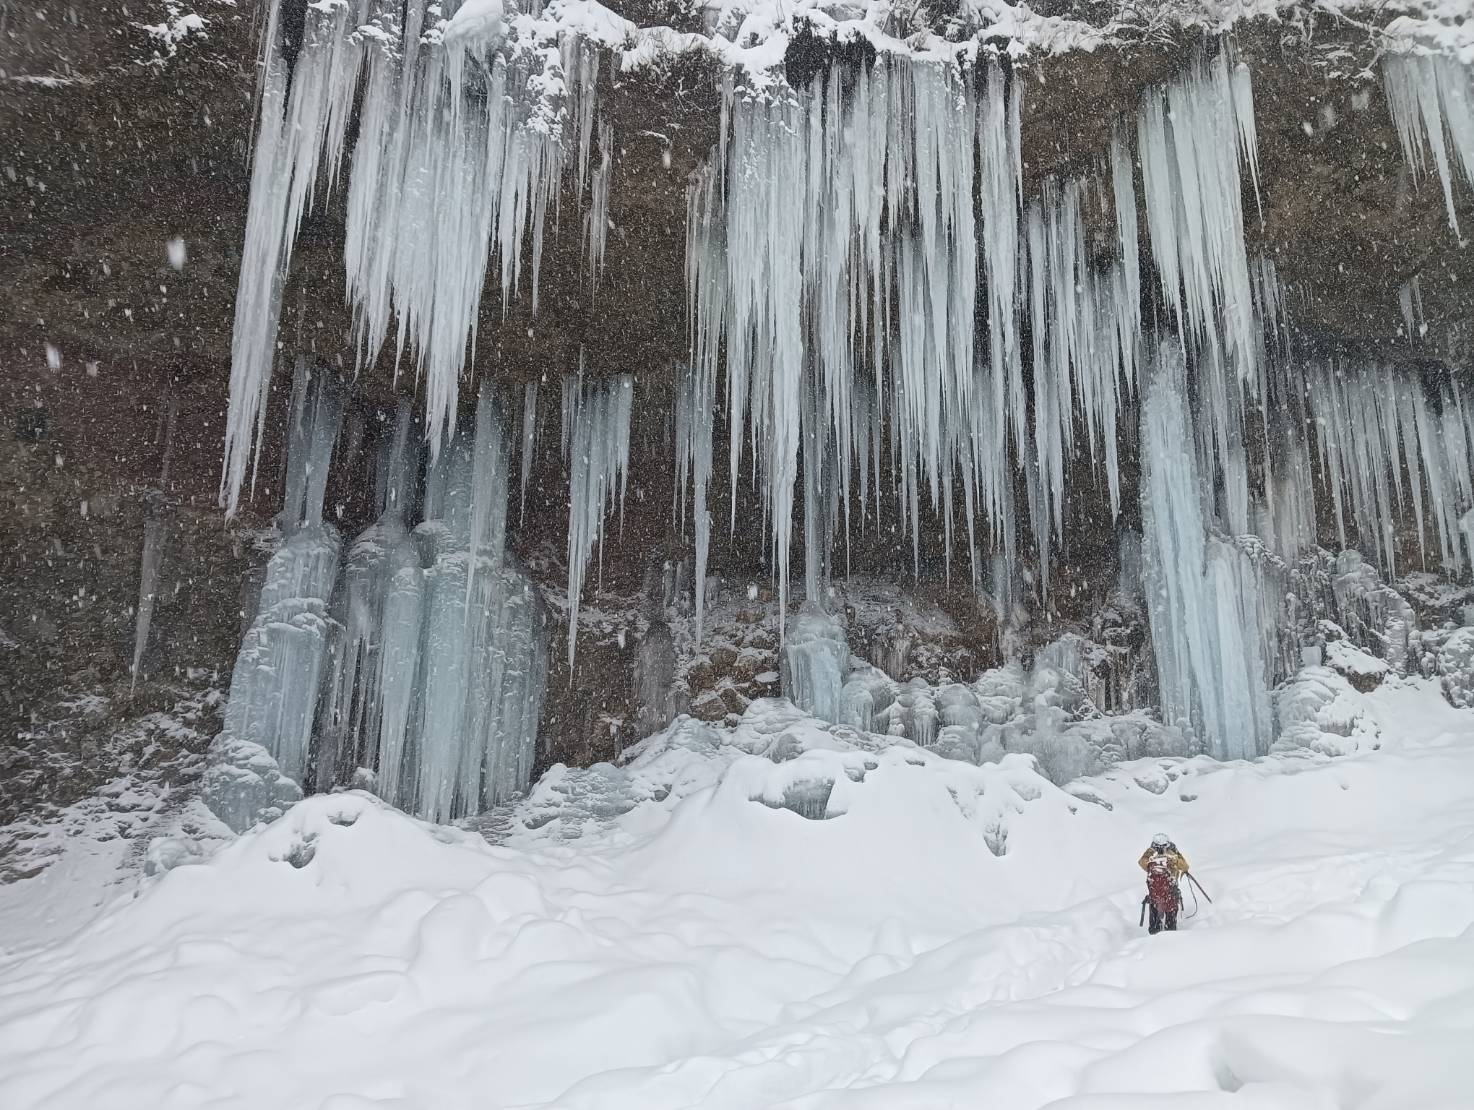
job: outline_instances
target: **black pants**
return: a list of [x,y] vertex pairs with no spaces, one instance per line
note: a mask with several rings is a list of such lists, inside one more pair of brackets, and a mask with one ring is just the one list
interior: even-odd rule
[[1166,913],[1160,913],[1156,905],[1149,903],[1149,934],[1155,934],[1161,931],[1176,931],[1178,914],[1180,907],[1180,902],[1174,899]]

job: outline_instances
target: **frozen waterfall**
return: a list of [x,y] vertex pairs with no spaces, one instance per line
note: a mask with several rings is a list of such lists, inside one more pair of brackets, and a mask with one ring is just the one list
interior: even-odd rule
[[[1066,632],[1029,642],[1031,614],[1069,606],[1079,526],[1124,536],[1116,592],[1150,614],[1151,657],[1132,689],[1159,693],[1163,726],[1223,758],[1258,754],[1273,741],[1272,688],[1294,664],[1283,617],[1285,580],[1316,542],[1358,545],[1387,577],[1414,562],[1457,571],[1474,564],[1474,411],[1461,381],[1294,343],[1293,298],[1268,254],[1251,253],[1245,229],[1262,210],[1253,76],[1226,40],[1200,53],[1116,120],[1102,149],[1025,188],[1023,80],[985,45],[968,64],[886,51],[795,87],[724,74],[712,155],[688,177],[685,273],[689,347],[672,352],[674,391],[641,384],[640,406],[672,398],[648,437],[666,436],[674,528],[693,556],[694,642],[701,649],[716,513],[732,532],[759,525],[777,600],[784,692],[824,718],[978,755],[1012,743],[1076,766],[1082,722],[1061,715],[1095,679]],[[368,769],[384,797],[438,820],[469,813],[526,784],[545,677],[546,624],[537,591],[506,550],[512,439],[519,440],[519,521],[539,457],[539,376],[502,398],[503,354],[476,349],[483,294],[538,311],[543,242],[567,212],[585,291],[603,298],[619,144],[595,94],[607,57],[582,35],[534,18],[414,0],[393,12],[366,0],[308,5],[300,51],[289,59],[281,0],[269,4],[245,254],[237,306],[223,499],[234,510],[260,435],[297,228],[310,208],[341,189],[346,213],[347,362],[366,372],[413,371],[425,397],[419,424],[402,408],[382,462],[377,520],[339,557],[337,533],[320,519],[323,483],[341,399],[317,376],[295,406],[281,544],[236,670],[230,725],[274,753],[291,776],[329,787]],[[997,640],[1011,660],[984,684],[906,682],[853,668],[840,620],[817,607],[859,537],[914,578],[966,579],[991,597]],[[591,336],[579,335],[578,373],[562,376],[562,457],[567,471],[567,662],[574,667],[581,601],[616,500],[623,511],[637,409],[633,373],[606,374]],[[1469,67],[1450,57],[1388,55],[1383,88],[1414,182],[1436,171],[1456,233],[1458,191],[1474,184],[1474,88]],[[638,702],[663,717],[673,646],[657,628],[643,645]],[[1411,274],[1391,300],[1414,343],[1424,342],[1423,285]],[[1027,729],[995,720],[993,687],[1016,689]],[[795,590],[789,561],[802,552],[804,590]]]

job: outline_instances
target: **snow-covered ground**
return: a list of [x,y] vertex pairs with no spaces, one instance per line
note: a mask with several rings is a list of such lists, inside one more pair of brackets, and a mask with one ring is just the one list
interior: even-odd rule
[[[730,732],[685,721],[646,743],[626,767],[553,773],[488,842],[473,831],[423,825],[360,793],[315,797],[200,863],[135,881],[91,919],[0,918],[0,1105],[10,1110],[229,1108],[454,1110],[493,1107],[1031,1107],[1428,1110],[1474,1106],[1474,714],[1448,707],[1429,681],[1390,681],[1365,699],[1384,737],[1380,748],[1338,758],[1296,751],[1253,763],[1145,760],[1060,791],[1019,756],[980,769],[817,723],[776,702],[758,702]],[[1142,880],[1134,859],[1156,830],[1172,833],[1211,895],[1179,934],[1147,937],[1136,927]]]

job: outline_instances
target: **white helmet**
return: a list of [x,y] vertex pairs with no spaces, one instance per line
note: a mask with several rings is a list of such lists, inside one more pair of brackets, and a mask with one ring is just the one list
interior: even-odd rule
[[1172,842],[1168,836],[1164,833],[1158,832],[1152,837],[1151,846],[1154,848],[1167,848],[1172,846]]

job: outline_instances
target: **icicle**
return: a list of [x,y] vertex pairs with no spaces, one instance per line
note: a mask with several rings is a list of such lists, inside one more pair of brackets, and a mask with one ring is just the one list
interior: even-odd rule
[[593,172],[592,189],[592,202],[586,218],[584,235],[587,248],[590,281],[594,288],[598,287],[603,272],[604,256],[609,226],[609,199],[613,173],[612,164],[614,143],[612,127],[601,121],[598,128],[600,162]]
[[236,510],[248,460],[259,437],[274,356],[282,296],[297,232],[312,203],[324,155],[327,161],[326,186],[330,189],[338,170],[363,58],[363,38],[353,33],[370,19],[370,0],[350,0],[328,5],[307,5],[300,49],[289,78],[282,41],[281,0],[272,0],[264,38],[263,75],[247,223],[233,333],[231,382],[221,499],[230,515]]
[[1450,161],[1450,146],[1467,184],[1474,188],[1474,69],[1453,57],[1440,55],[1388,54],[1383,61],[1384,86],[1391,116],[1398,132],[1405,158],[1416,180],[1425,170],[1430,155],[1442,185],[1450,226],[1456,236],[1460,235]]
[[527,490],[531,474],[537,435],[537,405],[538,383],[535,379],[526,383],[524,387],[520,463],[519,506],[519,522],[525,519],[525,507]]
[[130,698],[136,689],[142,670],[143,657],[148,643],[153,613],[158,597],[160,575],[167,535],[167,520],[161,494],[148,497],[146,503],[143,542],[140,565],[139,592],[136,613],[134,649],[130,669]]
[[986,72],[982,120],[977,131],[983,217],[983,256],[989,291],[989,323],[991,366],[991,391],[990,418],[984,424],[981,411],[972,436],[978,443],[979,476],[996,533],[1003,525],[1012,530],[1012,519],[1004,513],[1009,500],[1005,487],[1012,480],[1007,468],[998,463],[1004,456],[1005,433],[1011,431],[1016,451],[1022,451],[1027,438],[1022,363],[1017,341],[1016,299],[1019,240],[1019,208],[1022,192],[1019,88],[1016,80],[1006,81],[998,61],[991,59]]
[[139,579],[139,593],[136,611],[134,650],[130,670],[130,699],[136,690],[149,637],[154,609],[157,602],[161,569],[168,531],[169,513],[165,499],[168,486],[178,408],[177,396],[171,394],[164,423],[161,471],[158,487],[145,495],[145,520]]
[[[488,21],[479,5],[463,6],[446,22],[428,0],[392,5],[373,0],[308,5],[303,45],[289,73],[282,40],[281,0],[273,0],[268,15],[256,150],[235,327],[222,501],[234,513],[254,446],[258,443],[296,230],[317,189],[332,190],[347,144],[349,115],[358,119],[347,198],[345,265],[360,367],[375,362],[393,334],[396,364],[408,353],[425,381],[426,432],[432,456],[455,417],[460,376],[473,352],[486,267],[496,258],[504,311],[530,269],[530,304],[536,314],[545,221],[568,163],[566,121],[578,130],[585,173],[599,56],[570,33],[559,51],[502,51],[502,21]],[[606,219],[611,138],[601,132],[603,157],[594,192],[605,220],[590,239],[591,261],[599,268]],[[567,114],[549,97],[552,89],[566,93]]]
[[686,369],[681,375],[677,409],[678,491],[678,507],[683,510],[686,486],[689,480],[692,492],[695,551],[694,589],[695,599],[695,641],[698,648],[703,639],[705,599],[711,521],[707,506],[707,497],[713,462],[715,383],[712,365],[703,361]]
[[564,378],[564,395],[568,465],[570,469],[568,547],[568,660],[571,669],[575,657],[579,604],[588,561],[596,545],[602,546],[604,516],[615,495],[616,482],[622,491],[629,461],[633,376],[621,375],[589,381],[573,377]]
[[1233,361],[1241,378],[1257,378],[1257,342],[1240,198],[1239,152],[1252,137],[1252,98],[1246,88],[1247,70],[1230,79],[1226,55],[1221,53],[1210,62],[1196,61],[1186,74],[1162,89],[1148,90],[1139,108],[1137,123],[1148,229],[1164,297],[1191,352],[1202,352],[1212,361],[1213,373]]
[[1419,274],[1415,274],[1399,288],[1399,306],[1404,322],[1409,343],[1415,345],[1427,332],[1422,300]]
[[1240,157],[1248,165],[1255,193],[1256,206],[1262,226],[1263,212],[1257,149],[1257,135],[1251,73],[1247,65],[1239,61],[1232,67],[1231,82],[1236,129],[1239,139]]
[[1122,373],[1125,387],[1130,391],[1135,386],[1137,353],[1141,340],[1142,329],[1139,225],[1133,167],[1127,137],[1119,126],[1113,133],[1110,156],[1112,171],[1112,186],[1121,262],[1116,270],[1117,286],[1114,297],[1116,340],[1122,354]]

